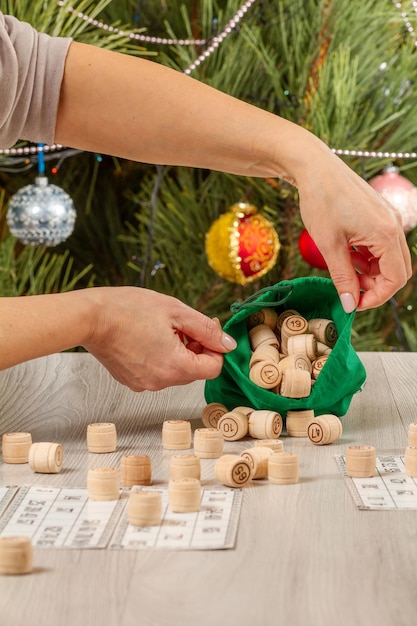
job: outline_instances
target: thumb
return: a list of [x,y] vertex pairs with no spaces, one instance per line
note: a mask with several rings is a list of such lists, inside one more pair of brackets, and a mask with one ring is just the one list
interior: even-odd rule
[[344,245],[336,245],[330,251],[321,249],[321,251],[328,267],[329,272],[339,296],[343,308],[346,313],[352,313],[358,306],[360,295],[360,288],[359,281],[352,259],[349,249]]

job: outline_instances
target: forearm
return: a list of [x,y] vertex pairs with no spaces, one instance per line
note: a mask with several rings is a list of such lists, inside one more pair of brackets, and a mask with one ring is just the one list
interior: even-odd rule
[[80,44],[72,43],[68,54],[61,92],[56,131],[56,142],[86,150],[117,155],[129,159],[151,163],[182,165],[219,170],[241,175],[266,177],[277,176],[293,182],[306,161],[324,149],[324,144],[302,128],[274,115],[229,96],[185,75],[152,62]]
[[[134,287],[99,287],[60,294],[9,298],[0,298],[0,370],[22,362],[78,346],[82,346],[107,368],[115,379],[137,391],[161,389],[165,387],[218,376],[221,370],[224,353],[236,347],[235,341],[223,332],[218,320],[212,320],[176,299],[150,290]],[[185,335],[190,340],[186,346],[181,338]]]
[[[318,138],[299,126],[209,87],[181,73],[151,62],[73,42],[70,47],[66,62],[57,119],[55,140],[64,145],[150,163],[181,165],[223,171],[243,176],[283,178],[298,188],[301,217],[324,257],[346,311],[351,312],[355,307],[370,308],[383,303],[404,285],[411,272],[410,254],[399,219],[392,207]],[[365,251],[357,272],[350,251],[351,247]]]
[[0,369],[4,369],[22,362],[82,345],[88,340],[94,318],[96,306],[87,291],[76,291],[68,293],[11,298],[5,297],[0,299]]

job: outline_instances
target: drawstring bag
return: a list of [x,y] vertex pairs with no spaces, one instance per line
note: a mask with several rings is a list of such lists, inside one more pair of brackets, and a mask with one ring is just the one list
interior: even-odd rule
[[[283,281],[273,286],[261,290],[242,303],[235,303],[231,306],[232,316],[224,326],[224,330],[237,341],[237,348],[225,355],[221,375],[215,379],[206,381],[205,388],[205,398],[207,403],[220,402],[230,410],[238,406],[248,406],[258,410],[263,409],[273,410],[285,417],[288,410],[298,410],[313,409],[316,415],[331,413],[340,417],[346,414],[353,396],[358,391],[362,389],[366,379],[366,371],[351,343],[351,330],[355,313],[348,314],[344,312],[337,292],[332,281],[322,277],[303,277],[288,281]],[[251,354],[247,324],[247,317],[263,308],[274,308],[278,314],[287,309],[293,309],[308,320],[318,318],[330,319],[335,323],[338,336],[335,344],[308,397],[302,398],[293,398],[285,397],[260,387],[249,379],[249,365]]]

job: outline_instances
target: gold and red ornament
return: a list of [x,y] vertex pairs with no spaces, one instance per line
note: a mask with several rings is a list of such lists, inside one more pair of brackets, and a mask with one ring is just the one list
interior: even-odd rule
[[206,252],[209,265],[220,276],[229,281],[244,285],[262,277],[274,267],[281,246],[278,235],[272,223],[259,213],[257,207],[248,203],[240,202],[233,205],[228,212],[222,215],[214,221],[206,235]]
[[303,229],[300,235],[299,240],[299,247],[300,253],[303,259],[311,266],[318,269],[326,270],[327,266],[326,262],[316,244],[306,229]]
[[370,185],[398,210],[401,216],[404,232],[407,233],[417,226],[417,188],[407,179],[399,174],[399,168],[393,165],[389,165],[383,169],[383,173],[373,178],[369,182]]

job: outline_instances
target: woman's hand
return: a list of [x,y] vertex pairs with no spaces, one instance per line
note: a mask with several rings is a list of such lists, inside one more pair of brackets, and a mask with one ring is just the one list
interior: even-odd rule
[[223,332],[218,320],[209,318],[174,298],[150,290],[131,287],[97,288],[85,290],[84,295],[94,300],[99,312],[88,340],[84,342],[84,347],[104,365],[115,379],[136,391],[149,390],[155,391],[169,386],[186,384],[198,379],[210,379],[219,375],[223,364],[223,354],[237,347],[234,339]]
[[300,197],[300,209],[304,224],[324,257],[344,308],[348,312],[358,309],[368,309],[381,305],[403,287],[411,275],[411,260],[399,213],[365,181],[357,175],[326,147],[320,159],[316,159],[297,181]]

